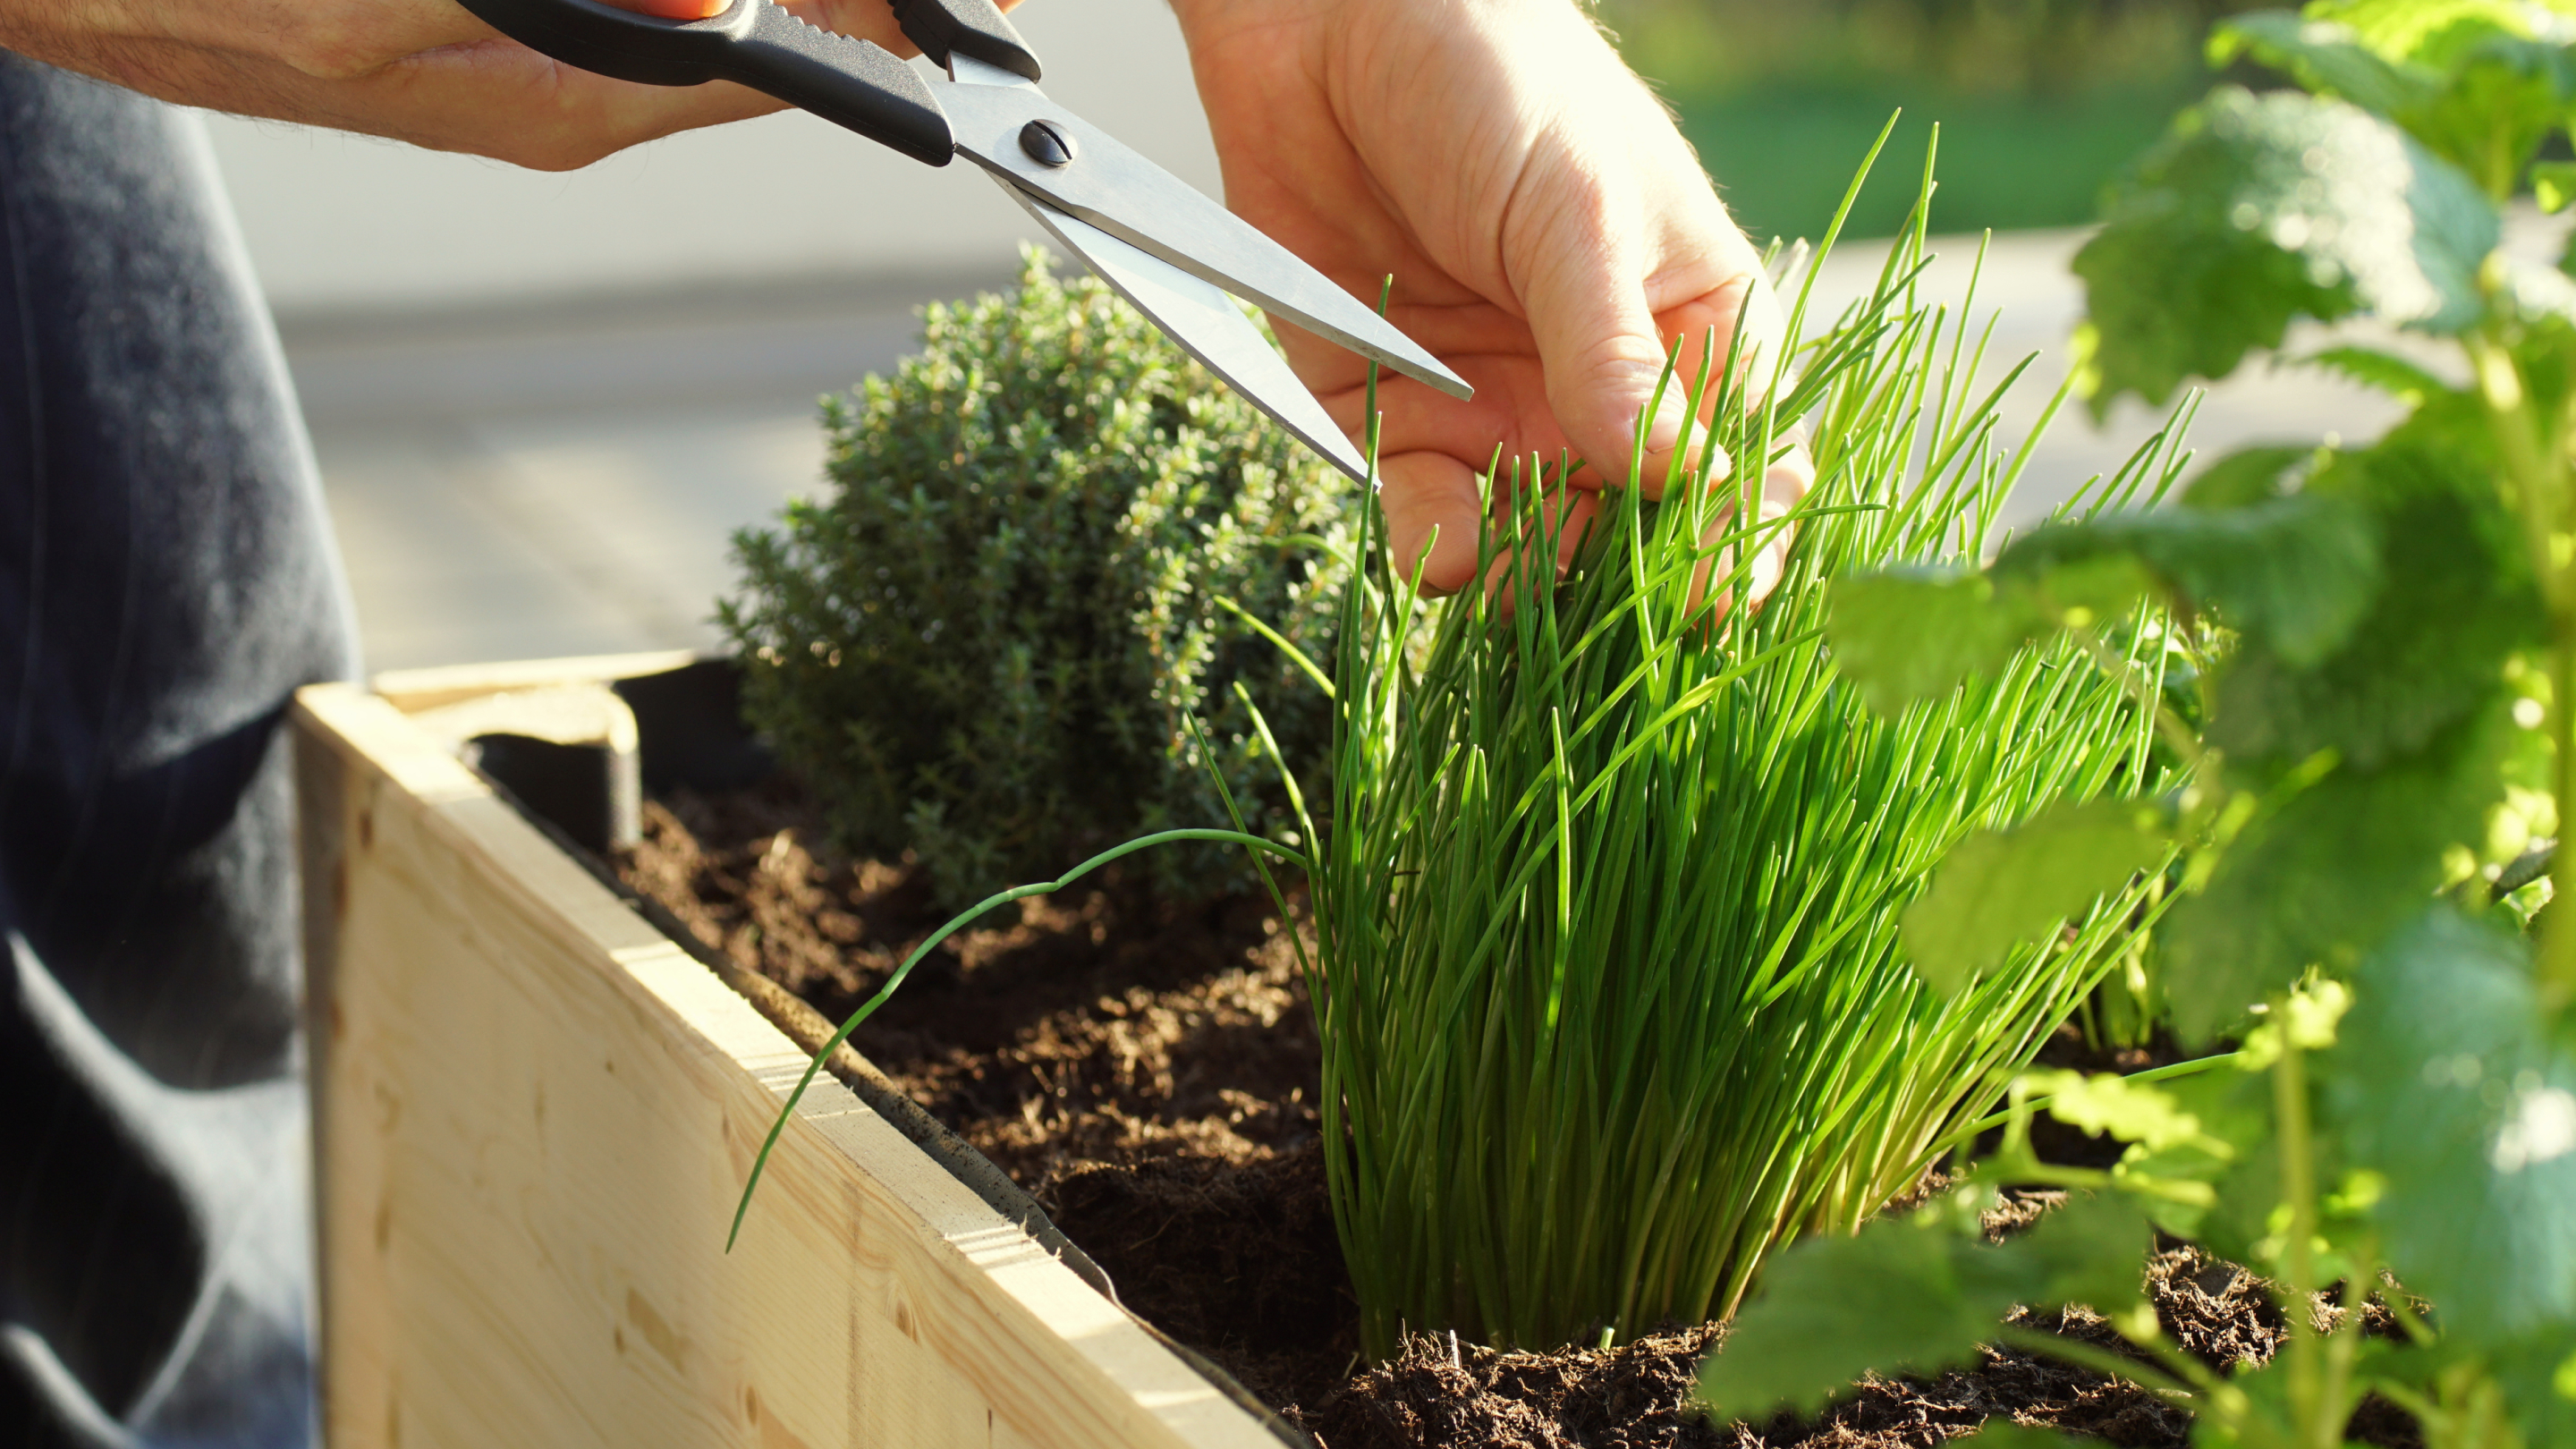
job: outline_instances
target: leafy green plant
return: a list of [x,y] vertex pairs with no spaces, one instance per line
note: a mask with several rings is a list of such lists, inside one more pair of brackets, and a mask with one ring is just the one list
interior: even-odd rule
[[[2434,1447],[2576,1445],[2576,916],[2546,902],[2576,883],[2576,857],[2549,847],[2569,804],[2576,647],[2576,284],[2503,248],[2500,207],[2527,175],[2548,194],[2560,169],[2533,159],[2576,110],[2576,8],[2455,0],[2342,0],[2223,24],[2212,53],[2276,65],[2304,90],[2213,93],[2111,191],[2106,226],[2081,255],[2094,407],[2131,392],[2153,399],[2283,344],[2291,323],[2373,318],[2419,335],[2405,354],[2348,342],[2300,359],[2386,389],[2408,405],[2406,420],[2370,446],[2295,444],[2242,451],[2204,469],[2172,509],[2070,522],[2012,542],[1986,570],[1933,577],[1862,576],[1836,585],[1831,630],[1845,667],[1893,701],[1940,696],[2040,645],[2081,644],[2104,674],[2157,701],[2163,732],[2196,767],[2167,824],[2140,830],[2183,851],[2179,893],[2154,933],[2155,966],[2189,1042],[2242,1041],[2195,1076],[2153,1084],[2055,1074],[2016,1082],[2005,1140],[1948,1209],[1793,1251],[1703,1376],[1706,1396],[1724,1414],[1812,1405],[1862,1370],[1932,1370],[1995,1338],[2118,1373],[2194,1406],[2199,1444],[2332,1449],[2365,1393],[2409,1408]],[[2137,1295],[2150,1227],[2199,1241],[2271,1275],[2291,1334],[2274,1363],[2219,1371],[2174,1351]],[[2221,646],[2187,691],[2160,693],[2095,638],[2097,621],[2146,597],[2211,625]],[[2002,1183],[2052,1183],[2088,1193],[2026,1240],[1989,1248],[1964,1225],[1985,1195]],[[2040,1110],[2130,1143],[2115,1170],[2076,1171],[2035,1161],[2025,1128]],[[2012,1303],[2068,1302],[2103,1311],[2134,1352],[2120,1355],[1997,1323]],[[2023,911],[2007,889],[1955,923],[2013,938]],[[2001,841],[1987,875],[2020,882],[2044,862]],[[2365,1300],[2376,1297],[2397,1333],[2365,1336]]]
[[[1387,1354],[1407,1327],[1533,1346],[1626,1335],[1731,1309],[1772,1245],[1803,1233],[1849,1231],[1915,1182],[2120,955],[2152,908],[2153,880],[2083,883],[2050,917],[2069,929],[1948,994],[1927,988],[1908,937],[1929,866],[1971,832],[2101,815],[2133,845],[2135,798],[2166,786],[2148,713],[2068,646],[2027,651],[1995,679],[1885,718],[1872,714],[1823,649],[1821,581],[1855,568],[1971,559],[2015,472],[1964,325],[1912,298],[1920,227],[1890,257],[1875,297],[1801,346],[1796,382],[1766,406],[1719,382],[1717,439],[1732,458],[1770,458],[1784,418],[1813,417],[1820,484],[1790,520],[1759,524],[1729,477],[1671,477],[1657,506],[1634,477],[1609,496],[1565,575],[1422,607],[1407,588],[1352,590],[1335,663],[1336,771],[1309,878],[1319,939],[1309,976],[1323,1043],[1324,1140],[1336,1215],[1371,1354]],[[1555,559],[1565,544],[1529,462],[1492,480],[1509,504],[1480,547]],[[1741,584],[1726,561],[1791,526],[1786,578],[1766,608],[1717,613],[1713,600]],[[2134,607],[2118,622],[2120,658],[2152,680],[2167,652],[2156,611]],[[2162,481],[2152,448],[2107,490],[2120,497]],[[1418,665],[1404,647],[1424,609],[1437,619]]]
[[[1141,831],[1221,818],[1219,776],[1260,832],[1289,829],[1285,800],[1250,722],[1257,702],[1286,758],[1320,780],[1331,726],[1327,707],[1264,634],[1322,648],[1340,591],[1357,486],[1308,455],[1095,279],[1060,284],[1032,250],[1016,293],[926,310],[923,353],[850,400],[828,400],[830,497],[791,504],[776,528],[736,535],[743,585],[718,616],[747,669],[746,713],[815,790],[849,843],[873,851],[917,850],[941,903],[960,904]],[[1186,897],[1247,880],[1237,851],[1196,843],[1141,862],[1164,891]],[[1192,740],[1191,719],[1205,720],[1208,753]]]

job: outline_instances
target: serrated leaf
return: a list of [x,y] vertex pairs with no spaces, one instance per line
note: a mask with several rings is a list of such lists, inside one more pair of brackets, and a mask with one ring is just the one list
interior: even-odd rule
[[2160,1090],[2200,1127],[2199,1138],[2159,1146],[2141,1142],[2130,1146],[2115,1169],[2115,1176],[2137,1185],[2148,1211],[2162,1230],[2199,1240],[2221,1254],[2242,1261],[2262,1232],[2277,1197],[2271,1152],[2272,1102],[2268,1077],[2232,1063],[2158,1084]]
[[[2327,652],[2312,647],[2322,635],[2304,635],[2295,654],[2279,635],[2257,630],[2218,674],[2208,738],[2238,766],[2293,762],[2331,748],[2356,767],[2369,768],[2414,749],[2494,696],[2506,659],[2535,640],[2544,616],[2530,579],[2518,524],[2495,503],[2491,486],[2458,451],[2437,451],[2406,439],[2338,457],[2302,496],[2317,505],[2369,511],[2379,570],[2393,585],[2348,602],[2366,603]],[[2286,609],[2299,609],[2289,555],[2276,575],[2254,558],[2250,578],[2274,589]]]
[[2367,509],[2350,501],[2302,494],[2235,508],[2189,508],[2106,515],[2082,524],[2045,527],[2008,546],[1993,568],[2000,581],[2050,578],[2076,561],[2108,553],[2132,556],[2192,607],[2213,611],[2225,622],[2285,658],[2314,661],[2341,645],[2376,597],[2380,578],[2380,534]]
[[2317,456],[2317,448],[2306,445],[2270,445],[2239,449],[2209,464],[2186,486],[2178,502],[2183,508],[2205,511],[2222,511],[2254,506],[2283,496],[2283,483],[2293,469]]
[[1855,1236],[1808,1239],[1781,1255],[1766,1272],[1763,1294],[1738,1316],[1721,1349],[1701,1369],[1699,1394],[1721,1420],[1758,1418],[1784,1407],[1811,1414],[1866,1372],[1929,1374],[1968,1361],[2014,1305],[2081,1303],[2107,1313],[2121,1312],[2143,1298],[2143,1255],[2151,1241],[2150,1225],[2137,1206],[2114,1194],[2074,1200],[2007,1244],[1988,1246],[1976,1235],[1974,1221],[1930,1207],[1904,1218],[1873,1222]]
[[2005,1274],[2016,1303],[2039,1305],[2081,1304],[2107,1316],[2115,1316],[2145,1300],[2144,1259],[2153,1242],[2153,1228],[2141,1206],[2126,1194],[2102,1193],[2074,1198],[2019,1236],[1991,1251],[2007,1265]]
[[2252,349],[2277,347],[2291,321],[2304,317],[2330,321],[2359,312],[2435,332],[2456,332],[2482,315],[2477,270],[2501,238],[2500,216],[2469,177],[2388,122],[2350,103],[2285,93],[2262,96],[2225,86],[2177,121],[2174,131],[2112,189],[2103,230],[2079,253],[2073,267],[2087,284],[2089,331],[2082,343],[2089,399],[2098,417],[2127,392],[2161,406],[2187,377],[2223,378]]
[[2535,12],[2569,14],[2563,0],[2533,6],[2528,0],[2325,0],[2307,7],[2312,17],[2349,28],[2365,45],[2386,58],[2447,70],[2455,65],[2465,51],[2497,33],[2528,36]]
[[2576,1319],[2576,1063],[2550,1045],[2523,940],[2439,906],[2421,913],[2368,957],[2354,974],[2355,1004],[2344,1020],[2341,1041],[2320,1063],[2324,1124],[2340,1131],[2345,1158],[2386,1178],[2375,1212],[2390,1265],[2408,1287],[2440,1303],[2446,1331],[2472,1344],[2499,1345]]
[[[2365,62],[2346,58],[2301,70],[2294,57],[2286,68],[2311,89],[2329,90],[2390,116],[2433,150],[2462,166],[2494,195],[2505,195],[2576,93],[2576,64],[2567,52],[2565,10],[2511,0],[2333,0],[2309,7],[2305,31],[2323,43],[2344,43],[2388,67],[2397,88],[2375,85]],[[2337,83],[2348,77],[2358,89]]]
[[2291,76],[2313,93],[2337,97],[2385,116],[2431,102],[2439,93],[2445,80],[2441,72],[2421,64],[2391,59],[2370,48],[2351,25],[2309,18],[2288,10],[2267,10],[2230,17],[2213,29],[2209,50],[2212,65],[2222,67],[2246,56]]
[[2153,808],[2133,802],[2098,800],[2055,805],[2010,831],[1978,831],[1956,845],[1937,868],[1928,891],[1905,910],[1900,924],[1905,948],[1917,971],[1940,992],[1954,993],[2003,960],[2014,947],[2042,940],[2068,918],[2086,914],[2103,895],[2126,884],[2136,872],[2159,865],[2171,849],[2170,837]]
[[2448,82],[2434,98],[2396,113],[2395,119],[2430,149],[2460,165],[2493,195],[2509,194],[2550,132],[2562,124],[2570,98],[2576,98],[2576,62],[2564,45],[2498,29],[2450,57]]
[[2513,729],[2500,701],[2437,736],[2417,752],[2374,771],[2338,767],[2254,823],[2227,848],[2203,889],[2170,907],[2155,938],[2177,1036],[2189,1044],[2205,1042],[2265,997],[2288,986],[2313,963],[2346,966],[2412,913],[2441,880],[2444,848],[2480,837],[2486,810],[2501,794],[2497,768]]
[[2042,627],[2042,619],[2026,596],[1998,591],[1993,581],[1981,574],[1905,570],[1840,579],[1832,583],[1826,636],[1840,670],[1855,683],[1873,708],[1892,715],[1916,700],[1944,693],[1971,676],[1997,670]]
[[2021,1081],[2032,1095],[2047,1097],[2045,1109],[2051,1117],[2093,1135],[2106,1135],[2156,1152],[2205,1140],[2201,1122],[2170,1092],[2152,1083],[2139,1083],[2115,1073],[2088,1074],[2070,1070],[2039,1070],[2025,1073]]
[[2302,363],[2339,375],[2353,382],[2376,389],[2410,406],[2450,388],[2439,378],[2413,362],[2384,351],[2354,344],[2324,349],[2300,359]]

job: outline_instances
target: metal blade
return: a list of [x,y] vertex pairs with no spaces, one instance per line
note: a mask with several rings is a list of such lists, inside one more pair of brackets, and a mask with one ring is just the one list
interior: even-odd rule
[[997,176],[996,182],[1067,249],[1240,395],[1248,399],[1298,439],[1356,481],[1369,481],[1366,461],[1254,323],[1224,291],[1043,202]]
[[[957,152],[985,167],[997,180],[1187,273],[1261,306],[1325,338],[1454,397],[1470,398],[1473,388],[1398,329],[1279,244],[1100,129],[1072,115],[1018,76],[970,61],[952,67],[952,83],[933,86],[954,134]],[[1052,167],[1029,156],[1019,143],[1022,129],[1039,119],[1075,143],[1071,163]]]

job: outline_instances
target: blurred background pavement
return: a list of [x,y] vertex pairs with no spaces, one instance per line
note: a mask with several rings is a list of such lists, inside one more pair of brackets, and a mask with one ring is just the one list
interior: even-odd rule
[[[815,398],[889,366],[913,345],[919,304],[1005,284],[1032,223],[978,174],[921,167],[809,117],[785,115],[665,140],[561,176],[327,132],[219,117],[209,122],[254,263],[275,307],[351,571],[370,669],[713,644],[711,601],[728,587],[727,535],[820,484]],[[1936,229],[2011,228],[1988,252],[1975,312],[2000,311],[1990,359],[2042,353],[2005,415],[2015,437],[2055,388],[2081,297],[2066,270],[2102,180],[2207,84],[2196,41],[2219,0],[1607,0],[1603,16],[1662,90],[1755,234],[1818,235],[1851,171],[1894,106],[1909,112],[1851,228],[1861,238],[1893,229],[1912,200],[1931,116],[1944,117]],[[1220,184],[1176,29],[1161,0],[1035,0],[1015,17],[1050,68],[1049,91],[1212,195]],[[2311,372],[2259,370],[2219,391],[2201,411],[2195,446],[2376,431],[2390,414],[2376,399]],[[2129,408],[2098,433],[2071,411],[2039,447],[2015,516],[2026,521],[2137,445],[2153,422]],[[1875,278],[1884,243],[1846,245],[1819,285],[1829,311]],[[1953,237],[1928,284],[1936,296],[1960,296],[1977,242]]]

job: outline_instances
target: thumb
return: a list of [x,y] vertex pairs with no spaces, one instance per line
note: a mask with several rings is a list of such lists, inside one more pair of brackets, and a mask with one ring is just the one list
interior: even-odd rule
[[[1640,143],[1643,154],[1588,155],[1570,143],[1555,146],[1514,215],[1528,223],[1505,234],[1518,296],[1540,354],[1551,409],[1570,446],[1591,465],[1587,481],[1624,481],[1644,419],[1644,482],[1659,488],[1689,416],[1686,397],[1711,344],[1722,350],[1740,334],[1752,368],[1768,373],[1782,330],[1760,259],[1677,137],[1667,146]],[[1677,342],[1681,348],[1672,379],[1655,398]]]
[[[1597,177],[1565,177],[1555,189],[1564,193],[1533,208],[1541,219],[1517,249],[1528,262],[1517,269],[1519,299],[1540,354],[1549,406],[1570,447],[1588,466],[1580,478],[1595,485],[1625,481],[1640,424],[1666,368],[1668,358],[1645,287],[1647,241],[1619,220],[1636,218],[1642,208],[1637,199],[1610,194],[1624,188]],[[1647,478],[1660,481],[1659,454],[1667,459],[1682,435],[1687,406],[1674,385],[1646,428]]]

